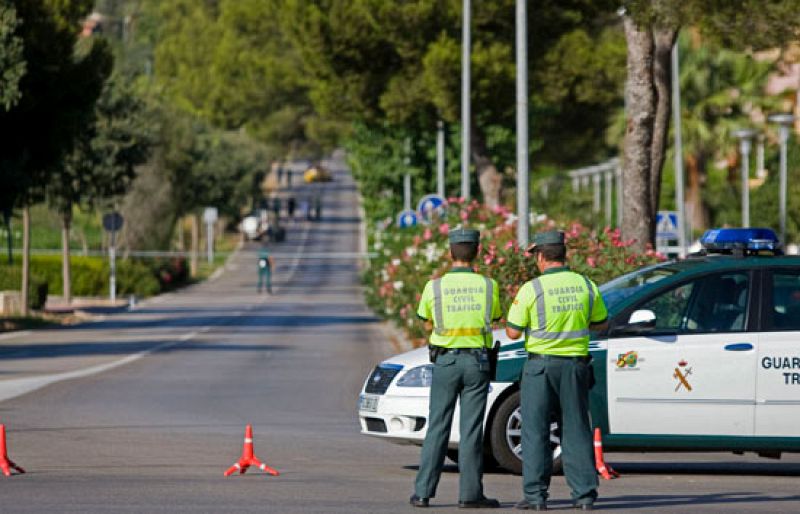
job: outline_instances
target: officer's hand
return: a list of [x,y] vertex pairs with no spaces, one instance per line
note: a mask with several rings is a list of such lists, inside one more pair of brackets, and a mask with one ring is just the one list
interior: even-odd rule
[[510,339],[515,340],[519,339],[522,335],[522,331],[516,329],[509,326],[506,326],[505,330],[507,335]]

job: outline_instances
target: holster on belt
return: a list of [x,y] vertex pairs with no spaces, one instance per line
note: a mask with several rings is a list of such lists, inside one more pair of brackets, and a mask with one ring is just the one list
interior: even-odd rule
[[429,358],[430,362],[435,364],[437,359],[439,355],[445,353],[446,349],[432,344],[428,344],[429,352]]
[[498,363],[500,347],[500,341],[495,341],[493,347],[488,349],[487,351],[489,363],[489,376],[490,380],[496,380],[497,367]]

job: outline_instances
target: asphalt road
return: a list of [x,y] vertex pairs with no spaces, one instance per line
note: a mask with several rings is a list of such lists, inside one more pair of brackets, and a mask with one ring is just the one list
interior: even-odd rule
[[[298,222],[291,227],[288,241],[273,250],[279,254],[275,296],[256,294],[256,246],[247,246],[230,261],[224,273],[213,281],[151,300],[133,312],[110,314],[105,320],[76,327],[3,336],[0,345],[0,422],[7,424],[10,457],[29,472],[0,480],[0,511],[4,513],[75,512],[201,512],[354,513],[407,512],[419,450],[361,436],[354,410],[362,380],[376,363],[393,352],[380,325],[362,302],[356,258],[340,254],[358,251],[359,228],[355,189],[349,176],[341,169],[326,187],[322,222]],[[624,476],[601,485],[600,509],[651,512],[800,512],[800,458],[793,455],[779,462],[731,455],[616,455],[608,459]],[[240,455],[245,424],[254,425],[256,455],[282,473],[277,478],[256,470],[226,478],[221,475]],[[520,477],[491,472],[485,478],[486,492],[510,508],[521,496]],[[458,478],[452,465],[445,470],[434,512],[455,511]],[[568,492],[563,477],[553,479],[551,509],[569,509]],[[308,258],[326,253],[339,254],[338,258]],[[296,187],[297,196],[305,195],[307,186]]]

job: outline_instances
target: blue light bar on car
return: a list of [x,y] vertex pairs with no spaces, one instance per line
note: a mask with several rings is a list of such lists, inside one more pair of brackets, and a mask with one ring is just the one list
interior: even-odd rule
[[706,231],[700,241],[702,245],[709,253],[727,253],[737,250],[747,252],[758,252],[763,251],[776,252],[780,250],[781,246],[779,239],[773,230],[765,228],[728,228],[724,229],[714,229]]

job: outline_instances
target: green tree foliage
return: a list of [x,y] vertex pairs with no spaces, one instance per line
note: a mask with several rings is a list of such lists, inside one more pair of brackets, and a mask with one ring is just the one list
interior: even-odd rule
[[735,2],[720,0],[626,0],[625,5],[624,26],[628,46],[627,109],[627,132],[623,150],[625,195],[628,200],[624,205],[623,218],[623,231],[627,237],[636,239],[639,250],[654,242],[655,226],[671,109],[670,53],[680,28],[685,25],[698,26],[703,35],[719,42],[733,50],[754,50],[783,46],[793,39],[800,25],[800,0],[746,0]]
[[90,48],[77,51],[75,47],[81,20],[91,9],[93,2],[89,0],[54,1],[38,0],[18,0],[13,2],[20,22],[15,33],[22,40],[26,72],[20,82],[20,99],[14,107],[5,112],[0,112],[0,135],[4,143],[0,153],[0,179],[4,185],[2,203],[5,207],[39,197],[48,179],[48,172],[56,168],[91,112],[111,62],[107,47],[101,43],[92,44]]
[[[751,126],[753,116],[762,116],[777,108],[777,98],[765,96],[764,91],[769,74],[776,69],[772,60],[757,61],[750,55],[716,47],[713,43],[691,45],[688,36],[680,39],[680,63],[681,109],[687,177],[687,215],[690,226],[697,230],[707,229],[709,220],[709,199],[705,189],[709,165],[714,161],[736,160],[736,140],[732,133],[738,129]],[[728,187],[739,187],[739,181],[735,179],[731,185],[725,172]],[[737,198],[736,205],[741,206]]]
[[152,5],[163,21],[158,31],[159,36],[155,47],[156,75],[170,97],[184,110],[224,130],[236,130],[243,128],[252,136],[283,151],[301,151],[306,139],[305,132],[311,111],[299,67],[299,63],[281,28],[278,15],[283,2],[254,0],[222,0],[218,2],[199,2],[192,0],[180,0],[173,2],[159,2]]
[[[293,0],[286,3],[283,26],[291,33],[291,40],[301,56],[311,99],[320,117],[344,124],[348,133],[355,120],[380,133],[388,123],[415,140],[431,142],[438,118],[454,124],[460,119],[461,21],[461,1],[424,0],[393,2],[362,0],[347,2],[324,2]],[[607,28],[618,23],[610,2],[573,0],[540,2],[529,14],[531,87],[533,114],[532,133],[541,161],[586,162],[607,152],[602,136],[610,109],[620,103],[624,46],[620,36]],[[474,132],[472,154],[480,176],[486,172],[496,179],[499,171],[514,164],[515,69],[514,58],[515,19],[514,0],[474,2],[472,68]],[[586,40],[599,52],[574,51]],[[414,163],[419,167],[430,167],[430,160]],[[568,76],[573,70],[581,70],[581,76]],[[481,180],[485,195],[491,187]]]
[[152,122],[148,117],[144,101],[137,96],[126,78],[116,75],[107,80],[95,106],[93,114],[77,138],[71,152],[65,156],[48,189],[52,206],[63,212],[71,212],[73,205],[90,208],[100,206],[125,193],[135,175],[135,168],[147,160],[153,142],[151,138]]
[[19,82],[25,72],[25,62],[23,56],[23,47],[22,40],[16,33],[19,22],[13,5],[5,4],[0,6],[0,104],[7,110],[13,106],[19,99],[20,95]]

